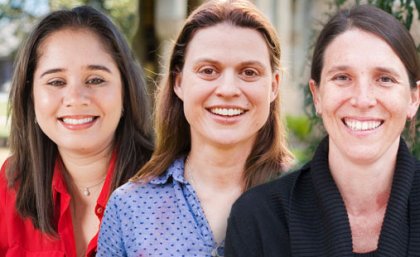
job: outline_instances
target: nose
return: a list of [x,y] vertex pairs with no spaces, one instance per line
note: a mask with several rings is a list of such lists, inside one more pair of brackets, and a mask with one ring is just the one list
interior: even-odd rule
[[86,106],[90,104],[90,89],[87,87],[82,83],[68,83],[66,86],[65,94],[63,98],[63,104],[67,107],[82,106]]
[[220,78],[217,82],[218,84],[216,90],[216,95],[220,97],[235,97],[240,95],[239,80],[235,74],[234,72],[225,72]]
[[355,89],[354,90],[353,96],[350,101],[353,106],[356,107],[363,109],[367,109],[372,107],[376,105],[377,102],[374,90],[374,86],[372,83],[366,82],[359,82]]

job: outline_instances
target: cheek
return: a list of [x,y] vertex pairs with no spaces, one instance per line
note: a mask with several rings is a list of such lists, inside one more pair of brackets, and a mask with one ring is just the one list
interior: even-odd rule
[[39,90],[35,89],[33,93],[34,103],[35,112],[37,116],[42,115],[49,112],[54,109],[57,104],[60,100],[59,96],[55,95],[56,94],[53,95],[44,90]]
[[95,103],[92,105],[97,107],[94,108],[98,108],[106,115],[104,116],[108,116],[108,120],[111,121],[112,126],[117,126],[122,115],[124,115],[122,96],[120,93],[116,92],[114,94],[98,95],[95,99]]
[[194,119],[194,115],[197,109],[198,108],[194,108],[194,104],[190,101],[191,97],[187,97],[189,98],[185,98],[183,102],[182,100],[183,108],[184,115],[188,123],[191,124],[192,120]]
[[113,91],[106,92],[105,94],[94,95],[96,101],[103,104],[109,108],[114,108],[117,106],[122,106],[123,97],[121,91],[117,90]]
[[325,89],[328,86],[324,86],[324,89],[325,90],[321,90],[318,99],[318,103],[317,103],[322,109],[322,113],[328,112],[326,113],[335,111],[342,106],[351,99],[351,93],[346,91],[347,90],[329,90]]
[[271,101],[271,91],[258,91],[254,90],[256,91],[249,91],[247,92],[248,104],[255,105],[256,105],[258,110],[257,114],[259,118],[257,123],[255,125],[260,126],[264,125],[268,118],[270,113],[271,105],[275,103]]

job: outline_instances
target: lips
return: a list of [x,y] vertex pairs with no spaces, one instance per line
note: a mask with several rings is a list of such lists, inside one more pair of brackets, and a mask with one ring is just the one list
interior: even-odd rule
[[350,129],[354,131],[367,131],[376,129],[381,126],[384,122],[383,120],[362,120],[364,121],[359,120],[344,118],[343,121],[344,124]]
[[217,107],[213,108],[209,108],[208,110],[212,113],[220,116],[229,117],[238,116],[244,114],[247,110],[240,108],[228,108],[220,107]]

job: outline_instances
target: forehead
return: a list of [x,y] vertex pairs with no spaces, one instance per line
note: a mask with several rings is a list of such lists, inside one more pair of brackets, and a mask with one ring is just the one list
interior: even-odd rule
[[50,65],[82,65],[85,63],[111,63],[116,64],[116,62],[112,55],[107,43],[94,32],[89,29],[81,28],[65,28],[54,32],[45,37],[39,45],[37,51],[37,65],[43,65],[43,63]]
[[210,57],[222,60],[224,59],[243,58],[257,59],[259,61],[270,62],[270,53],[266,42],[262,35],[257,30],[249,28],[245,28],[225,23],[221,23],[216,25],[198,30],[193,36],[187,47],[186,59],[193,58],[191,59]]
[[372,33],[358,29],[352,29],[344,32],[337,36],[326,48],[323,59],[324,64],[324,68],[326,68],[330,65],[348,65],[360,68],[369,66],[382,66],[382,65],[398,67],[400,69],[405,69],[401,60],[391,47],[386,41]]
[[[100,37],[96,32],[87,28],[81,28],[65,27],[49,34],[41,41],[37,49],[37,55],[40,56],[46,51],[55,50],[59,48],[63,48],[66,49],[79,47],[82,52],[85,49],[94,50],[110,54],[111,53],[108,42]],[[80,51],[77,51],[72,53],[80,56]]]

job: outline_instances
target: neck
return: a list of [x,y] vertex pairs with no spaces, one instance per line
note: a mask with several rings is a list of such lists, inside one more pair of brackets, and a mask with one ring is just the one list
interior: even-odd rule
[[108,148],[89,155],[85,154],[83,155],[73,154],[65,152],[60,151],[60,155],[66,170],[69,178],[73,184],[80,188],[87,187],[91,186],[104,180],[109,164],[110,159],[112,154],[112,149]]
[[[227,150],[215,149],[209,146],[194,147],[193,145],[189,154],[188,159],[189,164],[194,181],[198,184],[208,187],[216,188],[219,190],[223,189],[242,188],[243,184],[243,174],[247,158],[251,149],[231,149]],[[203,181],[206,183],[199,183]]]
[[392,146],[390,150],[385,153],[380,160],[366,164],[359,164],[347,159],[343,157],[337,149],[330,149],[329,154],[329,164],[331,172],[345,203],[348,212],[356,215],[368,212],[373,212],[386,207],[391,190],[396,161],[396,155],[398,148],[398,143],[396,146]]

